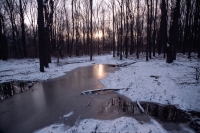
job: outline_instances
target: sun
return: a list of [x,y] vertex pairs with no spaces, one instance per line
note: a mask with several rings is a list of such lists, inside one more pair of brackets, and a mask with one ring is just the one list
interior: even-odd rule
[[97,37],[102,38],[103,35],[101,31],[97,32],[94,34],[95,39],[96,38],[99,38]]

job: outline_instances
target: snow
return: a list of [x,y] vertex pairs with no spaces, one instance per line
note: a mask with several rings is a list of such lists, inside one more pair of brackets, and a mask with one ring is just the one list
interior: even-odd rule
[[120,90],[119,93],[128,97],[133,101],[148,101],[155,102],[163,104],[170,104],[175,105],[179,108],[183,110],[191,110],[200,111],[200,84],[196,79],[196,68],[199,63],[198,59],[189,59],[183,56],[184,55],[179,55],[175,61],[171,64],[166,63],[165,59],[159,58],[155,58],[147,62],[143,59],[136,61],[138,62],[127,67],[123,67],[114,73],[110,73],[108,77],[102,80],[101,81],[106,88],[130,88],[127,90]]
[[170,46],[167,42],[167,47],[169,47]]
[[55,132],[64,133],[70,133],[74,132],[81,133],[102,132],[108,132],[112,133],[116,132],[125,133],[129,132],[136,133],[140,132],[143,133],[150,133],[148,132],[157,133],[167,133],[167,131],[163,129],[161,125],[159,123],[152,119],[151,122],[152,123],[148,123],[140,122],[138,121],[133,118],[129,117],[122,117],[114,120],[104,120],[86,119],[81,121],[78,126],[74,126],[68,129],[66,129],[66,125],[62,124],[54,124],[50,126],[35,132],[36,133],[50,133],[48,132],[57,133]]
[[[117,89],[118,88],[129,88],[117,91],[133,101],[147,101],[165,104],[172,104],[183,110],[189,110],[200,111],[200,83],[196,79],[196,69],[199,65],[199,59],[195,58],[195,54],[190,60],[185,55],[178,54],[177,59],[171,64],[166,63],[166,59],[157,55],[155,58],[151,59],[147,62],[144,57],[137,59],[133,56],[129,56],[128,59],[123,58],[122,62],[118,57],[113,58],[112,55],[108,55],[94,56],[92,61],[90,61],[88,56],[68,58],[61,59],[59,64],[56,63],[57,59],[53,58],[51,63],[49,64],[49,68],[45,68],[45,72],[41,73],[39,70],[39,59],[20,59],[22,60],[11,59],[7,61],[0,61],[0,83],[8,81],[19,80],[27,80],[31,81],[42,80],[46,80],[61,76],[67,72],[79,67],[87,66],[95,64],[121,64],[126,62],[131,64],[125,67],[121,67],[115,72],[110,74],[99,82],[103,83],[105,88]],[[102,132],[152,132],[157,133],[166,132],[158,122],[152,119],[150,123],[139,122],[133,118],[126,117],[122,117],[114,120],[97,120],[93,119],[77,120],[76,124],[72,127],[62,124],[54,124],[35,132],[41,133],[52,132],[95,132],[93,131]],[[181,129],[187,132],[192,132],[191,130],[181,125]],[[67,118],[74,114],[71,112],[62,117]],[[137,62],[133,64],[130,62]]]
[[[78,125],[76,124],[72,127],[67,126],[69,125],[61,124],[53,124],[49,126],[34,132],[35,133],[90,133],[94,132],[101,133],[107,132],[105,133],[113,133],[117,132],[122,133],[170,133],[167,131],[155,120],[151,118],[149,122],[138,121],[135,119],[131,117],[121,117],[113,120],[103,120],[89,119],[85,119],[79,122]],[[185,125],[184,124],[180,124],[179,129],[180,127],[179,131],[177,131],[175,130],[169,132],[175,133],[181,132],[184,133],[194,133],[194,131],[190,129]]]

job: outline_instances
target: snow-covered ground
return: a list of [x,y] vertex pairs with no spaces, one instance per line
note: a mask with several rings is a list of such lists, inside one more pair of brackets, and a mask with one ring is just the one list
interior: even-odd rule
[[[150,123],[146,123],[138,121],[133,118],[129,117],[123,117],[113,120],[104,120],[106,121],[91,119],[86,119],[81,121],[77,123],[72,127],[70,128],[69,126],[62,124],[54,124],[50,126],[46,127],[35,132],[36,133],[50,133],[48,132],[55,133],[96,133],[94,132],[101,133],[168,133],[158,122],[153,119],[152,118]],[[182,132],[189,133],[193,133],[193,131],[183,125],[181,125],[180,128]],[[174,133],[176,133],[176,131],[171,131]]]
[[179,54],[176,61],[171,64],[166,63],[165,59],[161,58],[157,58],[150,60],[147,62],[143,60],[137,60],[137,63],[131,65],[127,67],[121,68],[114,73],[109,74],[109,76],[101,81],[107,88],[129,88],[129,91],[124,90],[120,90],[119,93],[126,96],[134,101],[138,100],[139,101],[150,101],[159,103],[164,104],[170,104],[178,106],[178,108],[185,110],[193,110],[200,111],[200,84],[196,79],[196,67],[200,66],[200,62],[196,59],[189,59]]
[[[54,78],[65,74],[65,72],[69,71],[78,67],[91,65],[94,64],[119,64],[127,62],[137,62],[133,64],[125,67],[120,67],[116,72],[108,74],[110,75],[101,81],[106,88],[129,88],[125,90],[120,90],[119,93],[126,96],[134,101],[150,101],[159,103],[164,104],[170,104],[175,105],[179,108],[185,110],[194,110],[200,112],[200,83],[196,79],[196,68],[200,66],[200,61],[193,55],[193,59],[188,59],[185,55],[178,54],[177,60],[176,60],[171,64],[166,63],[166,59],[158,56],[146,62],[144,57],[140,59],[136,59],[135,57],[130,57],[127,59],[123,58],[121,62],[118,57],[114,58],[110,55],[94,56],[92,61],[90,61],[88,56],[84,57],[76,58],[70,58],[60,59],[60,63],[58,65],[55,58],[52,59],[52,62],[47,69],[46,67],[44,73],[39,72],[39,59],[26,59],[16,60],[12,59],[7,61],[0,61],[0,82],[10,81],[15,80],[45,80]],[[98,131],[102,132],[106,131],[115,132],[127,132],[125,131],[134,132],[167,132],[154,120],[150,123],[142,124],[134,119],[132,118],[123,117],[114,120],[104,121],[96,120],[92,119],[82,120],[79,124],[72,127],[66,130],[64,125],[52,125],[41,130],[38,132],[45,132],[50,131],[55,132],[60,131],[58,132],[72,131],[83,132]],[[52,128],[52,130],[48,129]]]
[[78,57],[60,59],[59,65],[56,58],[52,58],[52,63],[49,64],[49,68],[45,68],[45,72],[41,73],[39,70],[39,59],[9,59],[8,61],[4,61],[0,60],[0,83],[8,81],[19,80],[31,81],[40,80],[45,80],[55,78],[61,76],[65,74],[65,72],[70,71],[78,67],[87,66],[95,64],[110,64],[123,63],[130,60],[125,60],[121,61],[118,59],[112,58],[112,55],[105,55],[101,56],[95,56],[91,62],[88,56],[87,56],[76,58]]

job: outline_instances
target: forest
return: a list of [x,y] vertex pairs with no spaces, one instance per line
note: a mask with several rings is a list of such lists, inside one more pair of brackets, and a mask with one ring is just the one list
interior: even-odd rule
[[142,133],[200,133],[200,0],[0,0],[0,133],[67,133],[86,133],[90,132],[99,133],[105,132],[112,133],[119,132]]
[[40,71],[44,72],[44,67],[48,67],[52,56],[57,57],[59,62],[59,57],[66,57],[88,55],[91,61],[94,54],[95,55],[104,54],[112,51],[114,57],[119,56],[120,59],[125,58],[133,54],[138,58],[140,58],[140,54],[144,52],[147,61],[157,54],[163,54],[164,57],[167,57],[167,62],[170,63],[176,59],[176,53],[186,54],[190,58],[192,52],[198,53],[200,59],[200,0],[54,0],[0,0],[0,59],[5,60],[12,58],[18,59],[25,58],[40,58]]

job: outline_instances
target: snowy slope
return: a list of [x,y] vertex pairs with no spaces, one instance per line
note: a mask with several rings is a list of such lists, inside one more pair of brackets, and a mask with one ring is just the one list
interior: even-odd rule
[[[170,133],[167,131],[155,120],[151,118],[149,122],[137,121],[136,119],[129,117],[121,117],[113,120],[101,120],[89,119],[85,119],[80,121],[78,120],[73,127],[71,127],[62,123],[53,124],[42,129],[40,129],[34,132],[35,133],[95,133],[93,132],[102,133]],[[193,133],[195,132],[186,126],[187,125],[181,124],[183,125],[179,125],[180,130],[175,130],[169,131],[172,133]],[[70,118],[71,113],[67,114]]]
[[120,93],[128,97],[134,101],[138,100],[139,101],[150,101],[165,104],[171,104],[175,105],[184,110],[193,110],[200,111],[200,83],[196,79],[196,71],[195,67],[197,67],[200,63],[195,59],[189,60],[180,55],[178,59],[171,64],[167,64],[164,59],[153,59],[147,62],[142,60],[130,66],[126,67],[120,69],[114,73],[109,74],[109,76],[101,81],[107,88],[129,88],[128,91],[124,90],[121,90]]
[[114,132],[127,133],[129,132],[134,133],[150,133],[148,132],[157,133],[166,133],[168,132],[164,130],[161,125],[159,125],[156,121],[152,119],[152,123],[147,123],[139,122],[136,120],[132,118],[126,117],[122,117],[114,120],[108,120],[104,121],[91,119],[86,119],[82,121],[77,125],[70,128],[63,124],[54,124],[50,126],[40,130],[36,131],[36,133],[46,133],[50,132],[55,133],[71,133],[75,132],[80,133],[86,133],[99,132],[116,133]]

